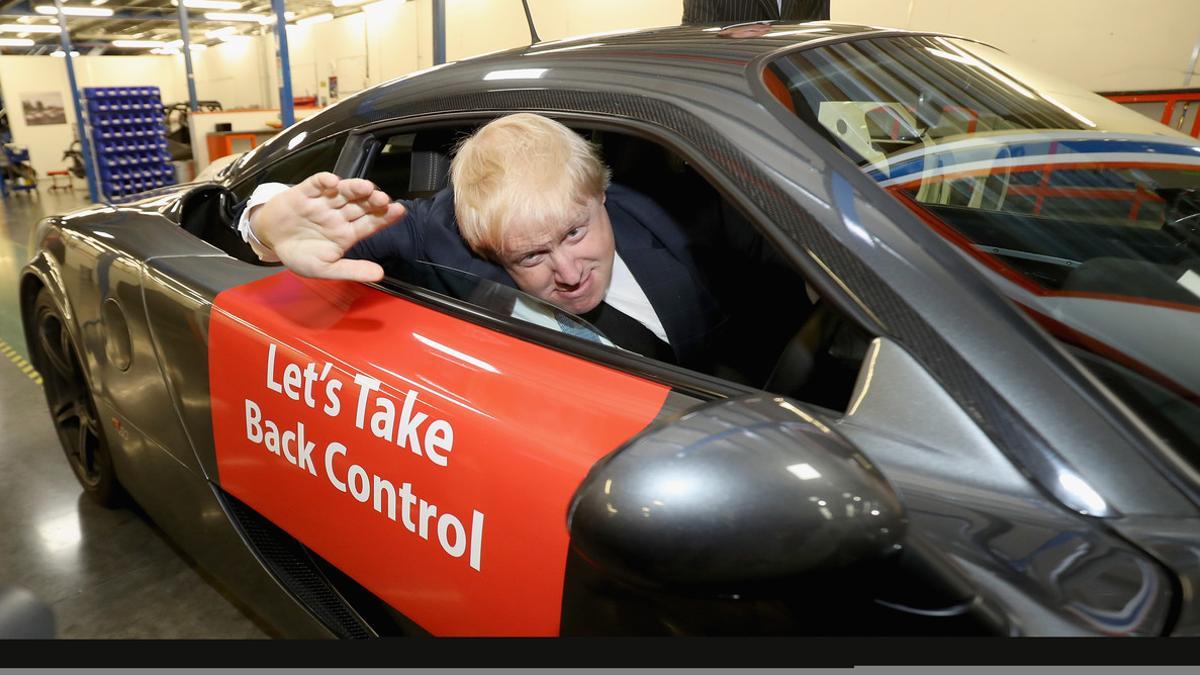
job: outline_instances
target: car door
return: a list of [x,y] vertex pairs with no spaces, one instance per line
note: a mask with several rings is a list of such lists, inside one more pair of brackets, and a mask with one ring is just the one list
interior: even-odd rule
[[[221,488],[278,526],[391,606],[429,631],[443,635],[552,635],[558,632],[568,541],[566,514],[571,496],[595,463],[645,428],[669,407],[670,387],[534,343],[373,286],[306,279],[284,272],[218,294],[209,326],[209,355],[216,465]],[[477,279],[472,294],[502,296],[539,308],[537,300]]]
[[[251,548],[279,582],[328,624],[336,623],[284,571],[247,519],[263,519],[421,628],[438,634],[551,635],[558,631],[568,536],[565,522],[569,498],[593,464],[669,410],[695,403],[664,385],[589,362],[501,331],[518,299],[510,288],[484,288],[467,280],[441,285],[435,308],[381,287],[304,279],[278,268],[254,266],[225,257],[158,259],[148,272],[146,292],[163,360],[177,365],[169,370],[180,413],[196,447],[199,463]],[[296,182],[305,176],[282,173],[292,164],[309,173],[313,157],[332,163],[327,142],[318,142],[271,166],[269,175],[247,177],[242,185],[268,179]],[[524,326],[553,341],[560,327],[539,327],[536,322]],[[472,297],[455,314],[444,305],[457,295]],[[539,301],[525,297],[519,307],[537,317]],[[477,325],[488,306],[505,310],[489,315],[493,328]],[[206,350],[208,364],[194,358],[197,345]]]

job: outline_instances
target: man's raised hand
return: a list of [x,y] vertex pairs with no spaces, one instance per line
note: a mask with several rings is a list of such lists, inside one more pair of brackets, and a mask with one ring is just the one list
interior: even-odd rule
[[309,277],[363,281],[378,281],[385,273],[380,265],[372,261],[343,259],[345,252],[358,241],[403,218],[406,209],[365,179],[341,179],[328,171],[313,175],[257,207],[250,213],[250,226],[260,242],[271,248],[285,266],[299,274]]

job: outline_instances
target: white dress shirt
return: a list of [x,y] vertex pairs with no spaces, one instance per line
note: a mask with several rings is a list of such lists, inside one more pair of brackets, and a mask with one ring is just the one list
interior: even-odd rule
[[258,257],[265,262],[278,262],[279,259],[272,250],[261,243],[250,228],[250,220],[249,215],[252,209],[268,201],[273,197],[292,187],[281,183],[263,183],[255,188],[239,218],[238,225],[238,230],[242,237],[252,248]]
[[608,291],[604,299],[610,306],[638,321],[665,343],[670,344],[661,322],[648,298],[623,260],[614,251],[612,277]]

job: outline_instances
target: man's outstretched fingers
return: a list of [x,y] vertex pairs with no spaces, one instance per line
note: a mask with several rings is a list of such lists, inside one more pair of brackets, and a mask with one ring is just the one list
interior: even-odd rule
[[382,229],[402,219],[406,214],[406,208],[401,203],[388,203],[384,209],[365,213],[362,217],[352,221],[351,224],[354,228],[356,241],[361,240]]
[[347,221],[353,221],[365,215],[369,215],[386,216],[390,204],[390,200],[385,193],[376,190],[366,199],[354,202],[343,207],[342,212]]
[[[370,181],[358,178],[340,180],[336,185],[325,190],[323,194],[326,205],[331,209],[342,209],[348,204],[354,204],[364,201],[369,198],[375,188]],[[348,220],[357,216],[347,216]]]
[[341,179],[337,175],[330,172],[320,172],[308,177],[298,185],[304,195],[311,198],[317,198],[325,195],[331,190],[335,190]]
[[387,206],[392,200],[387,194],[380,190],[376,189],[370,196],[367,201],[369,211],[380,211],[386,208]]
[[376,190],[375,186],[371,181],[360,178],[353,178],[340,181],[337,186],[339,194],[349,202],[361,201],[369,199]]

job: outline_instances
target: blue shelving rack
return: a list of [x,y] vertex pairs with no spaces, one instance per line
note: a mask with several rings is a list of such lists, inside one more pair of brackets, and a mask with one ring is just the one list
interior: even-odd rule
[[154,86],[132,87],[87,87],[83,90],[90,133],[100,180],[100,189],[110,201],[120,201],[131,195],[176,183],[175,172],[167,148],[165,121],[159,88]]

